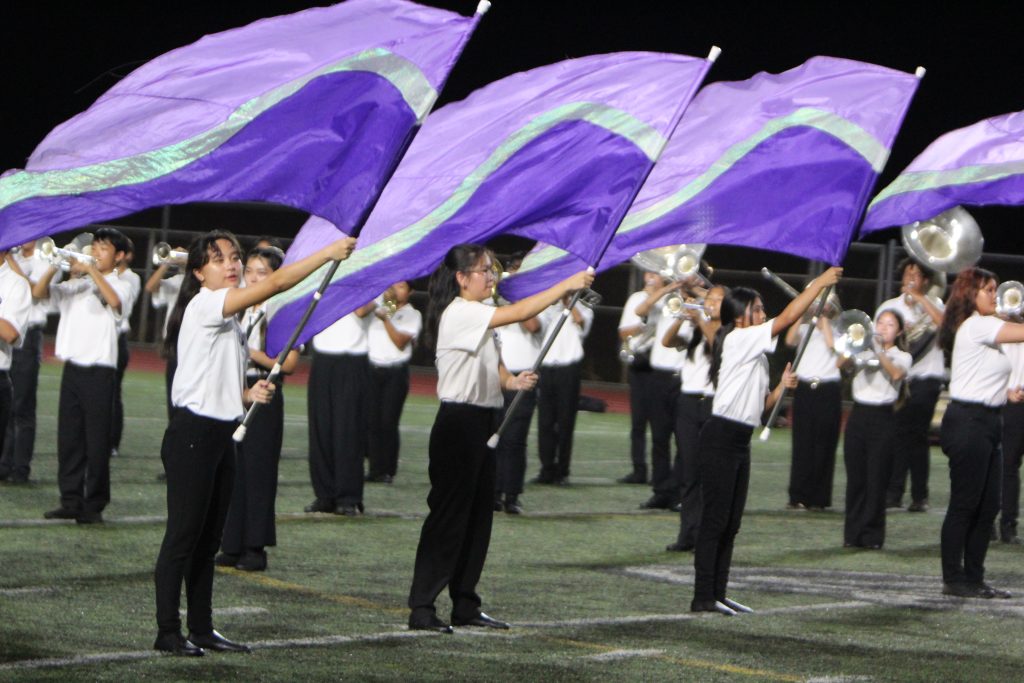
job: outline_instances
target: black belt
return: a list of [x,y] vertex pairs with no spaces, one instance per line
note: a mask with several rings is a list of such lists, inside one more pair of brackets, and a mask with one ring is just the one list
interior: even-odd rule
[[1003,406],[989,406],[982,403],[965,401],[957,399],[952,399],[950,403],[962,408],[975,411],[982,411],[997,414],[1001,412]]
[[839,379],[825,379],[813,377],[809,380],[799,379],[798,383],[806,386],[812,390],[816,390],[823,384],[838,383]]

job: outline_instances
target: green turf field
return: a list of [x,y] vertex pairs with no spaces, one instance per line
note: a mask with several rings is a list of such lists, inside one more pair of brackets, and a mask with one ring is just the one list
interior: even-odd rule
[[[152,570],[163,530],[164,505],[158,451],[165,421],[161,374],[129,372],[124,384],[127,421],[121,456],[112,462],[112,497],[103,526],[43,522],[41,513],[57,505],[55,441],[59,367],[46,364],[40,382],[39,438],[30,487],[0,486],[0,680],[394,680],[587,681],[591,680],[890,681],[1011,681],[1024,679],[1024,548],[993,544],[987,564],[990,582],[1023,597],[999,601],[968,601],[940,595],[938,537],[949,483],[942,453],[932,452],[932,512],[890,515],[886,547],[882,552],[842,549],[842,512],[785,512],[789,432],[778,429],[768,444],[755,443],[751,493],[735,553],[731,596],[757,609],[756,614],[732,618],[687,612],[692,590],[692,555],[664,552],[677,533],[677,515],[637,510],[650,489],[614,483],[627,469],[628,416],[580,414],[570,488],[527,486],[524,517],[497,514],[488,564],[480,586],[485,611],[514,625],[502,634],[462,628],[452,635],[406,631],[405,603],[419,529],[426,510],[426,440],[436,403],[413,396],[406,407],[400,472],[394,485],[367,484],[363,518],[301,514],[312,498],[305,458],[305,396],[301,387],[287,388],[287,425],[278,504],[280,546],[270,549],[267,573],[218,572],[215,586],[215,623],[226,636],[258,646],[251,655],[210,655],[193,661],[160,656],[150,650],[155,635]],[[836,509],[842,510],[844,480],[840,459],[835,488]],[[447,596],[441,597],[438,612],[447,618]],[[536,457],[531,449],[529,477],[536,472]]]

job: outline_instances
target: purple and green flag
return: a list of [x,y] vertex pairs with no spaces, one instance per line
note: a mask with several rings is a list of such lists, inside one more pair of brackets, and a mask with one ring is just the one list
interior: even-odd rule
[[865,234],[891,226],[902,225],[931,218],[956,205],[1024,205],[1024,111],[987,119],[941,136],[930,145],[889,185],[872,200],[861,230]]
[[402,0],[348,0],[340,4],[258,21],[248,26],[205,37],[191,45],[169,52],[141,66],[100,97],[90,108],[54,129],[33,152],[25,168],[0,175],[0,247],[8,247],[45,235],[157,206],[200,201],[264,201],[292,206],[326,218],[345,233],[356,229],[372,206],[413,132],[426,116],[487,4],[472,18]]
[[[393,282],[428,275],[454,244],[484,241],[502,233],[514,234],[559,245],[586,263],[596,262],[710,67],[711,59],[656,53],[614,53],[565,61],[507,77],[433,113],[416,137],[363,228],[358,247],[340,267],[300,339],[300,343],[379,294]],[[295,327],[324,274],[320,270],[298,286],[272,299],[278,310],[268,328],[268,352],[277,353]],[[338,236],[330,222],[315,218],[305,225],[288,253],[288,260],[298,259]]]
[[[714,83],[703,88],[687,110],[666,149],[622,223],[597,270],[606,270],[643,250],[682,243],[729,244],[772,250],[833,263],[841,263],[874,183],[883,168],[919,80],[914,75],[856,61],[817,56],[798,67],[780,74],[761,73],[746,81]],[[518,273],[502,282],[502,294],[514,300],[541,290],[581,267],[581,260],[549,243],[539,244],[527,257]]]

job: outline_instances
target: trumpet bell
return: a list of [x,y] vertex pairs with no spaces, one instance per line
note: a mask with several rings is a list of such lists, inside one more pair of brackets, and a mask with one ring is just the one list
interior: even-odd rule
[[984,240],[977,222],[964,208],[956,206],[928,220],[918,221],[903,226],[901,234],[903,245],[912,258],[931,269],[943,273],[957,273],[966,268],[972,266],[980,260],[984,244]]
[[836,331],[834,335],[834,348],[839,355],[847,358],[854,356],[870,347],[874,328],[871,318],[863,311],[853,309],[842,312],[836,323]]
[[154,246],[151,259],[154,266],[168,265],[183,266],[187,265],[188,255],[188,251],[174,250],[167,242],[161,242]]
[[1001,283],[997,290],[996,301],[996,312],[1000,315],[1012,318],[1020,318],[1024,309],[1024,284],[1018,281],[1012,280]]
[[642,269],[659,273],[662,277],[674,281],[680,280],[698,273],[700,266],[701,259],[706,249],[707,244],[680,244],[647,250],[636,254],[630,261]]

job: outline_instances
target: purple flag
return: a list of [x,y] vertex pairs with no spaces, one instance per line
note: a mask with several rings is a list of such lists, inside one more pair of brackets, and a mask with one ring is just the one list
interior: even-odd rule
[[[565,61],[507,77],[475,92],[467,100],[444,107],[428,119],[386,188],[360,235],[360,244],[349,259],[341,263],[327,295],[316,310],[300,341],[306,339],[366,302],[396,281],[430,274],[453,244],[485,241],[500,233],[512,233],[560,245],[588,263],[596,261],[710,66],[710,60],[677,55],[649,53],[615,53]],[[299,286],[273,299],[280,309],[268,327],[268,349],[273,353],[282,347],[324,274],[318,272]],[[332,225],[314,218],[301,231],[287,258],[294,261],[337,236]]]
[[902,225],[931,218],[956,205],[1024,205],[1024,111],[987,119],[967,127],[947,133],[936,140],[905,169],[896,179],[873,199],[861,229],[862,235],[894,225]]
[[426,115],[481,15],[470,18],[400,0],[349,0],[341,4],[258,21],[247,26],[206,37],[145,64],[105,93],[86,111],[55,128],[33,152],[24,171],[10,171],[0,178],[0,246],[7,247],[44,235],[160,205],[192,202],[253,200],[281,203],[324,216],[346,233],[357,228],[373,204],[413,131]]
[[[841,263],[870,191],[885,162],[919,79],[915,76],[866,63],[816,56],[797,68],[778,74],[761,73],[746,81],[709,84],[700,91],[689,108],[618,231],[597,270],[609,269],[640,251],[680,243],[730,244],[773,250],[834,263]],[[580,260],[550,245],[538,245],[528,256],[519,272],[501,285],[504,295],[514,300],[539,291],[580,268]]]

